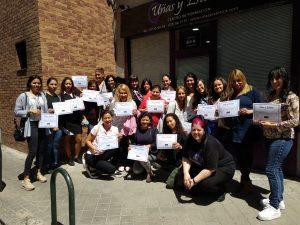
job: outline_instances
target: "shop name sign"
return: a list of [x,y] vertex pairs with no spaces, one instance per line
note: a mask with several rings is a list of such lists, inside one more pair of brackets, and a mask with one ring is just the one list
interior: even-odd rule
[[290,1],[270,0],[158,0],[121,12],[121,37],[130,37],[166,29],[177,28],[188,26],[192,26],[211,19],[224,15],[237,12],[249,8],[256,7],[256,6],[278,2],[288,2]]
[[158,3],[153,5],[150,10],[151,10],[152,14],[154,17],[158,17],[163,14],[173,12],[175,16],[179,15],[182,11],[182,10],[185,3],[187,7],[194,6],[198,4],[200,4],[204,2],[207,2],[207,0],[191,0],[185,1],[181,0],[183,1],[178,1],[177,3],[165,4]]

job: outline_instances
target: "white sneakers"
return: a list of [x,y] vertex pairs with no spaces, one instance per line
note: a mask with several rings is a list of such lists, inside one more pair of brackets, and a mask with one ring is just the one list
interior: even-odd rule
[[260,212],[259,213],[257,218],[260,220],[265,221],[276,219],[280,217],[281,216],[281,212],[280,209],[276,209],[270,205],[269,206]]
[[34,190],[35,188],[35,186],[31,183],[30,179],[24,179],[22,182],[22,186],[25,190],[30,191]]
[[47,180],[45,176],[43,176],[39,171],[37,174],[37,180],[41,182],[41,183],[45,183]]
[[276,209],[270,205],[269,200],[270,199],[261,199],[260,202],[264,209],[260,212],[259,213],[257,218],[264,221],[276,219],[280,217],[281,215],[281,211],[279,210],[283,210],[285,209],[285,205],[284,201],[282,201],[279,203],[279,207],[280,208]]
[[[260,205],[264,207],[262,208],[266,208],[270,205],[269,200],[270,199],[265,198],[260,200]],[[279,203],[279,208],[280,210],[284,210],[285,208],[285,204],[283,200]]]

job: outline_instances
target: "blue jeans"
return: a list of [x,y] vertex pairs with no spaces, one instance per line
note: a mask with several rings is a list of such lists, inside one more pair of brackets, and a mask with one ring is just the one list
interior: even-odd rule
[[55,131],[51,130],[51,134],[49,135],[48,136],[48,153],[50,157],[49,166],[58,166],[59,162],[59,152],[61,141],[61,139],[63,134],[62,130],[58,129],[60,130]]
[[284,186],[283,185],[284,176],[282,170],[282,163],[289,153],[293,144],[293,140],[291,139],[277,139],[273,140],[267,139],[266,142],[266,148],[268,152],[267,164],[266,169],[266,174],[268,178],[270,187],[271,194],[269,195],[270,205],[277,209],[278,209],[280,201],[284,200],[283,199]]

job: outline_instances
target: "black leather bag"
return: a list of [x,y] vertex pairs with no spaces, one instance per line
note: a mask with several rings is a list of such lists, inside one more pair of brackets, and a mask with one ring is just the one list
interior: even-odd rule
[[[22,142],[26,140],[26,138],[24,136],[25,126],[26,120],[29,118],[21,118],[19,123],[18,123],[16,118],[14,118],[14,122],[15,128],[13,135],[16,142],[17,141]],[[27,105],[27,94],[25,93],[26,96],[25,101],[25,109]]]
[[25,136],[24,138],[25,123],[27,119],[28,118],[21,118],[20,121],[19,125],[16,119],[17,118],[14,118],[14,122],[15,128],[13,135],[16,142],[17,141],[21,142],[26,140]]

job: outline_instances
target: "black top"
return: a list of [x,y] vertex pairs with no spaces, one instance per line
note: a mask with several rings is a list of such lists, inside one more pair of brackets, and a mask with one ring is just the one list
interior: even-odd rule
[[[81,125],[82,120],[83,116],[82,116],[83,114],[81,110],[76,110],[78,111],[73,111],[73,113],[71,114],[63,115],[61,116],[64,123],[66,122],[74,124]],[[61,94],[61,101],[63,102],[67,100],[74,99],[75,97],[75,95],[72,96],[68,94],[64,93],[65,94]]]
[[153,154],[157,153],[156,144],[156,137],[158,133],[158,130],[155,128],[151,127],[146,130],[137,129],[137,130],[134,136],[134,141],[133,139],[134,144],[141,145],[151,145],[150,153],[154,153]]
[[47,93],[46,92],[46,96],[48,107],[48,109],[53,109],[53,107],[52,103],[56,102],[60,102],[60,99],[58,95],[54,94],[53,96]]
[[88,120],[90,124],[95,126],[96,124],[97,126],[99,115],[99,106],[98,108],[97,103],[91,102],[84,102],[85,107],[84,114],[87,120]]
[[[237,117],[227,118],[225,120],[226,125],[230,125],[228,126],[233,129],[231,129],[232,135],[232,141],[236,143],[242,143],[244,140],[249,129],[253,124],[253,116],[252,114],[250,115],[241,115]],[[240,101],[240,108],[254,109],[253,108],[253,103],[259,103],[261,102],[261,98],[260,94],[256,89],[252,89],[252,90],[242,95],[238,96],[232,99],[239,99]]]
[[190,133],[183,148],[182,155],[184,158],[188,159],[192,162],[192,166],[198,167],[202,169],[207,169],[214,170],[219,169],[230,174],[234,171],[235,165],[234,161],[232,156],[216,138],[208,134],[205,136],[204,140],[200,143],[195,140]]

